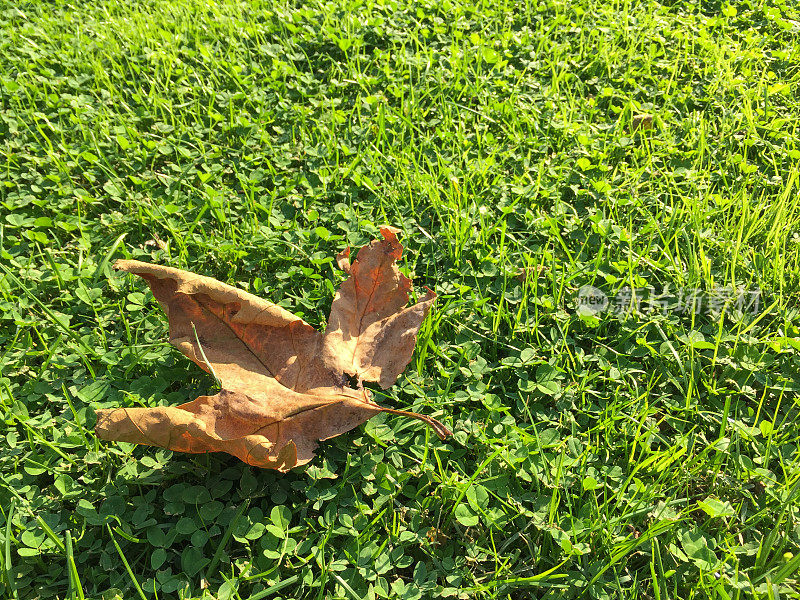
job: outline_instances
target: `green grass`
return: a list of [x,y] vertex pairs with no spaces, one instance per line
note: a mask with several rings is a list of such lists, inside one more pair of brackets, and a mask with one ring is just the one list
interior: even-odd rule
[[[0,598],[414,599],[419,598],[800,598],[800,99],[800,12],[790,0],[723,2],[556,0],[475,4],[461,0],[292,2],[168,0],[0,3],[0,396],[3,444],[0,455]],[[324,444],[312,464],[285,475],[253,469],[225,455],[193,455],[98,441],[93,432],[95,408],[183,403],[213,388],[213,380],[167,344],[167,320],[141,281],[110,272],[114,258],[128,257],[186,268],[250,290],[321,326],[341,275],[332,265],[336,251],[372,240],[384,222],[403,228],[405,270],[440,295],[409,369],[380,402],[433,415],[454,429],[454,438],[441,443],[415,421],[383,416]],[[762,291],[760,306],[686,312],[670,293],[665,310],[591,314],[578,309],[578,290],[589,284],[613,298],[628,285],[643,294],[733,288]],[[634,116],[654,114],[653,129],[632,131]]]

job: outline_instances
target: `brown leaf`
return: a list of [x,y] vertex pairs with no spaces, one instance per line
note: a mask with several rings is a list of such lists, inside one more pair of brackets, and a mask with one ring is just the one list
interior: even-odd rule
[[361,381],[376,381],[385,389],[393,384],[412,357],[417,332],[436,297],[432,290],[416,305],[403,309],[408,300],[411,281],[399,272],[395,265],[402,255],[402,248],[393,230],[382,228],[383,240],[376,240],[360,251],[357,259],[350,267],[350,276],[341,286],[334,299],[322,346],[323,362],[330,371],[355,376]]
[[[396,263],[403,251],[392,229],[381,229],[384,238],[362,249],[350,267],[350,277],[343,283],[334,301],[324,336],[302,320],[278,306],[216,280],[177,269],[134,261],[118,260],[114,267],[144,277],[169,319],[170,343],[219,380],[223,391],[175,407],[98,409],[96,431],[101,439],[146,444],[184,452],[227,452],[252,465],[285,471],[313,459],[317,442],[344,433],[382,411],[424,420],[442,438],[451,434],[443,425],[431,417],[382,407],[373,402],[361,381],[377,381],[385,388],[391,386],[411,359],[417,332],[436,296],[431,290],[420,303],[405,309],[411,282],[399,273]],[[344,386],[347,374],[357,378],[358,390]]]
[[534,266],[522,267],[516,276],[517,280],[523,283],[529,278],[533,278],[538,277],[545,273],[547,269],[544,265],[538,265]]
[[652,114],[638,114],[631,117],[631,125],[630,129],[631,133],[641,130],[648,130],[653,129],[654,125],[654,118]]
[[351,267],[349,258],[350,256],[350,249],[349,247],[337,254],[336,258],[338,267],[346,273],[350,274],[350,269]]

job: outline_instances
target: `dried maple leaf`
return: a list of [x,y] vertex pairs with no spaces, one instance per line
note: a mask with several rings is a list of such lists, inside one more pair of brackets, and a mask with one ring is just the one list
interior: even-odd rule
[[[327,328],[322,334],[293,314],[276,305],[214,279],[172,268],[128,260],[116,261],[115,268],[144,277],[169,319],[170,342],[188,357],[219,380],[222,390],[214,396],[204,396],[176,407],[98,409],[96,431],[99,438],[151,445],[189,453],[227,452],[252,465],[284,471],[311,461],[318,441],[344,433],[382,411],[416,418],[428,423],[442,439],[451,433],[432,417],[382,407],[373,402],[362,381],[376,381],[385,389],[393,384],[412,357],[418,331],[436,296],[431,290],[420,302],[406,309],[411,281],[399,272],[396,263],[403,251],[393,228],[381,228],[384,240],[376,240],[362,249],[351,265],[348,249],[337,256],[338,265],[349,274],[334,299]],[[358,390],[346,386],[348,375],[356,379]]]

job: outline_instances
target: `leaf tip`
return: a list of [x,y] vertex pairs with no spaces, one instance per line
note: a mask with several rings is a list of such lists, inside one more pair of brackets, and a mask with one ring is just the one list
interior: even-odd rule
[[403,247],[398,240],[397,235],[401,230],[395,227],[386,225],[381,227],[380,231],[384,239],[384,247],[389,255],[393,256],[394,260],[397,261],[402,257]]
[[401,229],[393,226],[388,225],[384,225],[379,228],[381,233],[385,239],[397,239],[396,235],[402,231]]
[[132,266],[132,261],[125,259],[118,259],[112,264],[113,269],[118,270],[125,271],[129,271]]
[[337,254],[336,259],[338,267],[343,271],[348,274],[350,273],[351,265],[349,258],[350,256],[350,248],[348,247],[344,250]]
[[98,409],[95,411],[96,415],[96,421],[94,429],[94,433],[100,440],[108,440],[108,428],[109,420],[108,416],[111,411],[110,409]]

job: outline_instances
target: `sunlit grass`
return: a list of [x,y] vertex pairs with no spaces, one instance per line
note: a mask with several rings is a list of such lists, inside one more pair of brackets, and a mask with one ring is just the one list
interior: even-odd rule
[[[790,2],[683,3],[576,0],[517,3],[290,2],[104,1],[74,4],[32,2],[0,6],[0,400],[5,446],[0,455],[0,596],[14,598],[657,598],[782,598],[800,594],[800,437],[797,432],[800,361],[800,253],[798,11]],[[114,258],[129,257],[190,269],[270,298],[317,326],[323,323],[341,274],[334,267],[335,252],[367,243],[385,222],[403,228],[404,269],[440,295],[405,375],[380,402],[434,415],[455,431],[443,444],[415,422],[383,416],[323,445],[311,466],[285,475],[252,469],[225,455],[191,456],[97,440],[92,430],[97,407],[177,404],[210,390],[214,382],[167,345],[167,320],[141,282],[110,272]],[[589,284],[609,298],[609,309],[597,315],[580,309],[579,289]],[[710,297],[758,292],[758,303],[710,307]],[[629,310],[628,288],[642,301],[640,311]],[[697,311],[686,307],[692,292],[705,302]]]

